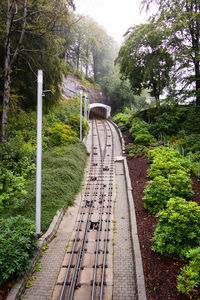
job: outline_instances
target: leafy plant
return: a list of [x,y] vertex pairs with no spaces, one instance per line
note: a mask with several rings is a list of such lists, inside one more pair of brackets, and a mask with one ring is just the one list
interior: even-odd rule
[[115,123],[117,123],[120,129],[121,130],[123,131],[129,128],[130,126],[130,116],[126,114],[122,113],[119,113],[115,115],[112,119]]
[[77,137],[77,135],[75,131],[73,131],[69,125],[65,125],[65,124],[60,122],[58,123],[54,123],[53,127],[50,130],[51,135],[50,136],[50,140],[54,145],[58,145],[57,146],[62,144],[67,145],[72,144],[79,141]]
[[146,146],[156,142],[156,139],[150,134],[149,129],[149,124],[137,117],[135,117],[132,122],[132,126],[130,130],[130,132],[134,139],[136,143],[137,144]]
[[192,248],[196,247],[200,245],[200,207],[194,202],[188,202],[182,198],[176,197],[170,199],[167,203],[166,209],[161,211],[156,215],[160,218],[159,220],[152,240],[154,244],[152,248],[155,251],[167,256],[179,255],[182,256]]
[[158,212],[166,207],[167,202],[170,198],[172,196],[171,191],[172,189],[170,184],[168,180],[162,176],[158,176],[153,179],[154,180],[149,181],[147,186],[144,191],[145,195],[143,198],[144,204],[144,208],[153,213],[158,213]]
[[192,197],[194,193],[192,190],[191,184],[192,182],[190,177],[189,174],[182,170],[176,170],[178,171],[174,174],[169,174],[168,176],[168,180],[172,188],[171,192],[173,196],[179,196],[177,197],[187,198],[185,199]]
[[130,144],[126,145],[126,149],[128,150],[128,157],[129,159],[133,157],[139,157],[143,156],[146,157],[148,152],[148,151],[147,147],[140,145],[136,145],[132,143],[128,143]]
[[148,134],[138,134],[135,138],[136,145],[137,144],[146,146],[156,142],[156,140],[152,135]]
[[196,248],[192,249],[187,252],[186,256],[189,260],[189,265],[182,267],[180,273],[177,277],[178,282],[177,287],[178,291],[186,295],[190,296],[194,291],[200,284],[200,246]]
[[0,285],[7,280],[13,275],[19,276],[23,276],[29,265],[30,259],[33,255],[35,251],[38,246],[37,237],[35,233],[35,226],[33,222],[21,216],[17,216],[6,219],[0,219],[0,245],[1,243],[0,252]]
[[167,178],[169,173],[170,174],[176,174],[178,170],[180,170],[184,171],[189,174],[189,163],[181,157],[180,153],[176,150],[167,147],[163,147],[163,148],[154,149],[149,151],[149,155],[150,159],[153,163],[152,162],[151,167],[148,171],[148,176],[152,178],[156,177],[157,176],[163,176]]

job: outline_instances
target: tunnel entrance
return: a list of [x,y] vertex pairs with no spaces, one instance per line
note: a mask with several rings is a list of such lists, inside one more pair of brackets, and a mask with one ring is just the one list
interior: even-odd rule
[[101,118],[108,119],[106,118],[110,117],[111,107],[107,105],[99,103],[92,103],[94,104],[90,104],[89,115],[89,117],[90,119],[99,117]]

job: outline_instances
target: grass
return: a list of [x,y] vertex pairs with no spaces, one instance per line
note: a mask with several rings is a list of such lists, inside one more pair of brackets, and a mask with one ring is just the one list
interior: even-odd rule
[[[42,197],[41,206],[41,228],[44,233],[47,230],[57,210],[63,208],[65,209],[69,206],[73,205],[76,194],[80,191],[83,177],[84,175],[84,169],[86,165],[87,155],[86,149],[83,143],[77,143],[77,144],[66,146],[55,147],[47,151],[43,154],[42,165],[42,192],[41,199]],[[27,195],[23,196],[23,199],[18,198],[18,202],[21,203],[18,209],[7,208],[3,212],[2,217],[14,216],[20,214],[35,221],[35,201],[36,183],[35,174],[28,179],[26,187]]]

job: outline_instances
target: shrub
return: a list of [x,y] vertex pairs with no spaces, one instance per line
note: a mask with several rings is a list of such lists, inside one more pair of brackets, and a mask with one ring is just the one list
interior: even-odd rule
[[172,198],[168,201],[166,209],[158,213],[157,216],[160,217],[158,224],[157,224],[153,239],[154,244],[152,248],[155,251],[167,256],[178,255],[176,254],[183,256],[188,251],[192,248],[196,247],[200,245],[200,207],[194,202],[188,202],[182,198],[176,197]]
[[130,130],[130,132],[136,143],[142,145],[146,146],[156,142],[156,140],[149,132],[149,124],[137,117],[135,118],[134,118],[132,122],[132,126]]
[[144,146],[140,145],[135,145],[132,143],[128,143],[130,144],[126,145],[126,149],[127,149],[129,153],[128,154],[128,158],[136,157],[140,157],[142,156],[146,157],[148,152],[148,148]]
[[189,164],[187,161],[183,159],[178,151],[171,148],[164,147],[162,148],[161,148],[150,150],[148,155],[153,162],[150,169],[148,171],[148,176],[152,178],[156,177],[157,176],[163,176],[167,178],[168,174],[173,174],[177,173],[178,169],[184,171],[189,174]]
[[[50,140],[53,144],[59,146],[57,145],[65,144],[63,145],[68,145],[73,143],[73,138],[77,137],[77,135],[75,131],[73,131],[69,125],[65,125],[64,123],[54,123],[53,127],[50,130],[51,134],[50,136]],[[77,138],[77,140],[76,143],[78,140]]]
[[172,195],[177,197],[188,198],[192,197],[193,193],[194,194],[192,190],[191,183],[192,182],[190,176],[185,171],[181,170],[176,170],[178,171],[174,174],[169,174],[168,176],[168,180],[172,188]]
[[178,151],[174,149],[166,147],[160,147],[153,149],[149,150],[148,155],[149,160],[152,162],[153,162],[153,160],[159,156],[160,159],[165,159],[165,161],[169,161],[171,159],[178,158],[182,158],[182,157]]
[[0,273],[0,284],[8,280],[12,275],[19,276],[23,276],[27,269],[30,263],[30,259],[33,255],[38,245],[37,241],[37,237],[35,234],[35,227],[33,222],[21,216],[17,216],[6,219],[0,219]]
[[148,134],[139,134],[135,137],[135,141],[137,144],[146,146],[151,144],[152,143],[156,142],[156,140],[152,135]]
[[119,113],[115,115],[112,119],[116,124],[117,122],[118,127],[119,125],[120,130],[124,131],[125,130],[129,128],[130,126],[130,119],[129,115],[123,113]]
[[147,186],[144,191],[145,192],[145,196],[143,197],[144,203],[144,208],[153,213],[157,213],[161,210],[166,207],[167,202],[171,197],[171,187],[167,179],[161,176],[159,176],[150,181],[149,181]]
[[196,248],[192,249],[187,252],[186,257],[189,258],[189,265],[184,266],[181,270],[180,274],[177,277],[178,282],[177,287],[178,291],[186,295],[191,296],[190,294],[200,285],[200,246]]
[[185,171],[186,170],[184,165],[183,165],[182,161],[175,158],[170,160],[170,161],[161,160],[160,157],[157,157],[154,161],[150,168],[147,172],[148,176],[152,178],[159,176],[165,176],[163,177],[167,178],[168,174],[173,174],[177,173],[178,170],[181,170]]
[[23,195],[26,193],[25,188],[25,181],[27,177],[30,173],[34,172],[35,168],[34,158],[35,146],[32,146],[29,142],[25,143],[21,134],[17,136],[12,138],[7,142],[0,145],[0,209],[8,205],[19,205],[19,203],[15,203],[16,197],[18,194]]

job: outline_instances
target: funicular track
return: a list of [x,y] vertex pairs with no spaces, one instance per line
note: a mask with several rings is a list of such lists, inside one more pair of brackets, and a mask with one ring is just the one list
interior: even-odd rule
[[76,229],[72,235],[69,247],[67,251],[57,285],[61,285],[60,300],[83,299],[106,299],[108,300],[112,298],[112,230],[111,232],[112,222],[113,176],[114,168],[114,157],[113,134],[109,122],[101,119],[93,119],[91,122],[92,137],[90,161],[90,165],[86,184],[83,190],[82,201],[81,206],[76,225]]

